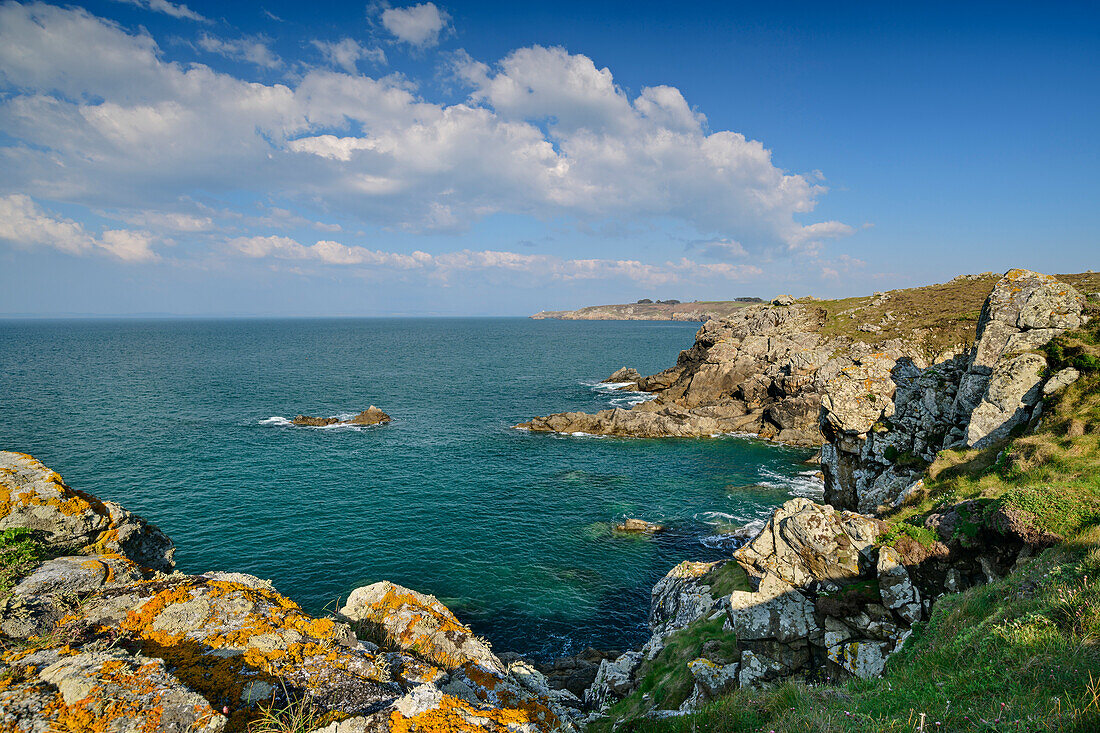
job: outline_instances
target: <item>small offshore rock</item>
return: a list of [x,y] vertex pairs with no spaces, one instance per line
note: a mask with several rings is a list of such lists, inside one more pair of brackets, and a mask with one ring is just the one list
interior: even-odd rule
[[644,533],[651,534],[663,531],[667,528],[665,525],[635,518],[627,518],[621,523],[619,523],[614,526],[615,531],[624,532]]
[[302,415],[297,415],[290,422],[295,425],[310,427],[325,427],[333,425],[371,425],[387,423],[393,421],[390,416],[376,406],[372,405],[355,416],[347,420],[331,417],[324,418]]

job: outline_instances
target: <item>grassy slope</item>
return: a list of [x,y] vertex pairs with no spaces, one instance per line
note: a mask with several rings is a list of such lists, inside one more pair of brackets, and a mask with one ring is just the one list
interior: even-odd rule
[[[928,512],[966,499],[980,499],[989,510],[1003,504],[1034,513],[1039,525],[1066,537],[1066,542],[1027,562],[1008,578],[939,600],[928,623],[920,624],[902,652],[891,659],[883,678],[816,687],[792,683],[771,691],[739,691],[689,716],[659,721],[633,719],[614,724],[616,731],[850,731],[858,733],[915,731],[922,712],[927,715],[926,731],[1100,731],[1100,368],[1100,316],[1088,327],[1048,349],[1055,369],[1072,363],[1089,371],[1075,384],[1048,403],[1046,417],[1036,432],[981,451],[944,451],[929,471],[926,495],[886,518],[897,525],[893,537],[903,533],[920,538],[925,530],[916,528]],[[629,711],[611,708],[617,719]],[[610,729],[610,721],[596,726]]]

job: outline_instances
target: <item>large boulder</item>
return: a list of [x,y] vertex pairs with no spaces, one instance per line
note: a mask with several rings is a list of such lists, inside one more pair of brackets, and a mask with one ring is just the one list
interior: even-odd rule
[[387,581],[383,581],[353,590],[339,614],[354,624],[364,633],[375,638],[380,642],[417,655],[448,670],[454,670],[470,662],[501,675],[507,674],[505,666],[492,652],[490,648],[433,596],[422,594]]
[[48,544],[61,551],[72,550],[103,554],[119,554],[150,570],[169,572],[174,565],[175,548],[169,538],[154,525],[114,503],[102,501],[88,494],[74,490],[64,483],[60,476],[29,455],[12,452],[0,451],[0,530],[16,527],[22,527],[42,532]]
[[1072,287],[1048,275],[1022,269],[1012,269],[998,281],[983,308],[969,365],[959,384],[954,405],[955,428],[948,444],[978,447],[1005,437],[1014,426],[1027,421],[1041,394],[1041,378],[1047,364],[1041,355],[1026,352],[1037,349],[1068,329],[1077,328],[1088,320],[1083,312],[1084,298]]
[[877,565],[877,574],[880,596],[885,607],[895,612],[905,623],[912,625],[921,619],[922,610],[920,593],[913,583],[896,549],[884,545],[880,550]]
[[757,537],[736,551],[733,557],[752,575],[759,577],[771,575],[792,586],[803,586],[815,581],[833,581],[857,578],[869,566],[872,546],[881,531],[881,523],[858,514],[833,510],[831,506],[821,505],[804,498],[794,498],[777,509]]
[[593,685],[585,692],[585,701],[588,706],[596,710],[604,710],[616,700],[625,696],[633,690],[635,683],[633,675],[643,658],[642,653],[633,651],[624,654],[614,661],[603,659]]
[[773,640],[783,643],[806,639],[818,631],[818,626],[814,616],[814,604],[795,587],[770,572],[762,578],[756,592],[734,591],[731,595],[726,609],[728,626],[735,633],[738,640]]

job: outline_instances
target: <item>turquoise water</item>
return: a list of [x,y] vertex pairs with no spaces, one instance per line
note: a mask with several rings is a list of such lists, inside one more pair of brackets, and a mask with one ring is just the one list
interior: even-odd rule
[[[813,491],[801,461],[809,452],[733,437],[704,440],[635,440],[531,434],[508,427],[533,415],[566,410],[594,410],[640,398],[592,386],[623,364],[649,374],[673,363],[680,349],[690,347],[697,324],[637,322],[569,322],[516,319],[301,320],[0,322],[0,448],[29,452],[62,474],[70,485],[116,501],[157,523],[178,544],[178,568],[189,573],[223,568],[271,578],[278,589],[317,613],[359,585],[386,579],[437,595],[499,649],[546,659],[586,647],[622,648],[643,642],[651,585],[679,560],[721,558],[721,524],[759,521],[793,492]],[[299,413],[323,416],[355,413],[372,403],[395,419],[385,427],[316,429],[287,426],[285,419]],[[609,523],[628,515],[670,523],[671,531],[649,538],[613,535]]]

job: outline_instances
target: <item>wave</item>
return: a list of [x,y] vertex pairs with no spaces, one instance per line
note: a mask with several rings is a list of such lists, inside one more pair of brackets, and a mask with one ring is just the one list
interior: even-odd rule
[[586,382],[582,381],[581,384],[602,395],[614,396],[609,401],[610,406],[628,409],[642,403],[656,398],[657,394],[633,390],[626,391],[621,388],[634,384],[634,382]]
[[[378,427],[378,425],[354,425],[337,423],[323,426],[296,425],[288,418],[280,416],[272,416],[258,421],[258,424],[279,427],[289,427],[318,430],[346,430],[359,431],[371,428]],[[332,416],[340,420],[348,420],[355,416],[355,413],[342,413]]]
[[732,552],[757,535],[766,523],[766,516],[747,516],[719,511],[705,511],[693,515],[694,520],[710,527],[723,527],[727,530],[705,535],[699,538],[699,542],[709,549]]
[[787,491],[790,496],[818,499],[824,499],[824,483],[815,470],[806,470],[793,475],[784,475],[767,468],[762,468],[761,472],[764,477],[759,483],[760,485]]
[[617,407],[624,407],[629,408],[656,398],[655,394],[640,392],[627,392],[622,394],[623,396],[611,399],[608,404]]

